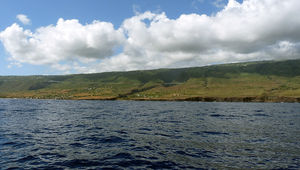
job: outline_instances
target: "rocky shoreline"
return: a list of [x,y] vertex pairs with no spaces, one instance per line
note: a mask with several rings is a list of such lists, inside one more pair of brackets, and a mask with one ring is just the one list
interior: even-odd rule
[[[200,97],[177,98],[138,98],[118,97],[111,97],[107,98],[99,97],[94,97],[74,98],[30,98],[16,97],[12,99],[30,99],[61,100],[118,100],[139,101],[189,101],[208,102],[246,102],[244,103],[251,102],[256,102],[277,103],[300,103],[300,97],[287,97],[279,96],[281,97],[275,96],[271,96],[265,97],[267,96],[261,97],[262,96],[252,97],[202,97],[198,96]],[[3,99],[8,98],[2,96]]]
[[[278,103],[282,102],[287,103],[300,103],[300,98],[286,97],[223,97],[225,98],[219,97],[191,97],[189,98],[185,98],[179,99],[173,98],[175,99],[167,98],[160,98],[150,99],[146,98],[130,99],[126,99],[127,100],[146,101],[190,101],[209,102],[263,102]],[[112,99],[115,100],[120,100],[118,99]],[[120,99],[123,100],[125,100],[124,99]]]
[[278,103],[282,103],[280,102],[287,103],[300,103],[300,97],[278,97],[274,96],[270,97],[261,97],[257,96],[259,97],[199,97],[179,98],[120,98],[116,97],[110,98],[84,98],[70,99],[73,100],[119,100],[146,101],[189,101],[208,102],[259,102]]

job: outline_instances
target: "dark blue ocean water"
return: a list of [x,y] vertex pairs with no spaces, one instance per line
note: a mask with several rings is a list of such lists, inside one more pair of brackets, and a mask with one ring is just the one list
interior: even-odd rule
[[271,103],[217,103],[183,102],[92,101],[37,100],[13,99],[0,99],[0,169],[17,168],[30,169],[34,168],[43,169],[68,169],[72,168],[87,169],[141,169],[145,168],[156,169],[213,168],[217,169],[232,168],[261,168],[266,169],[277,168],[300,169],[300,104]]

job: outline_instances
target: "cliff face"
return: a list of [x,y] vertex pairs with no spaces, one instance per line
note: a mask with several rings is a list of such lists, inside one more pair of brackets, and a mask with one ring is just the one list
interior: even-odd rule
[[242,63],[218,65],[203,67],[172,69],[165,69],[141,71],[103,73],[55,76],[4,76],[0,77],[0,97],[5,98],[28,98],[51,99],[79,99],[102,100],[177,100],[214,102],[214,101],[237,102],[300,102],[300,60],[290,60],[286,61],[271,61]]

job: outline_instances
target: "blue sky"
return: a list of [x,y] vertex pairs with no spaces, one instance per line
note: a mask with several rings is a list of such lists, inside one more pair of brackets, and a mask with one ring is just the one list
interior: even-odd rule
[[[24,14],[28,16],[32,23],[24,28],[33,30],[41,26],[45,26],[55,24],[59,18],[70,19],[77,19],[82,23],[89,23],[96,20],[112,22],[118,28],[124,19],[131,17],[135,14],[135,10],[139,12],[150,11],[158,12],[165,11],[168,16],[172,18],[176,18],[185,12],[186,14],[193,13],[203,13],[210,14],[220,10],[209,1],[200,2],[196,0],[41,0],[28,0],[24,1],[16,0],[6,0],[1,2],[0,13],[0,32],[15,22],[20,23],[15,17],[19,14]],[[25,64],[21,67],[6,68],[9,64],[8,60],[9,56],[1,43],[0,52],[0,75],[16,75],[47,74],[60,74],[48,67],[42,66],[36,66]]]
[[42,0],[29,0],[25,1],[13,0],[6,0],[1,2],[1,7],[0,16],[1,24],[0,28],[2,30],[16,21],[16,15],[21,14],[25,14],[33,21],[31,27],[32,29],[43,25],[47,25],[56,23],[58,18],[71,19],[77,19],[83,23],[95,20],[108,21],[114,23],[117,27],[122,23],[124,19],[128,18],[134,15],[134,10],[136,9],[141,12],[148,11],[158,12],[162,11],[166,12],[169,17],[176,18],[182,14],[196,13],[203,14],[201,13],[210,14],[219,10],[211,1],[185,0]]
[[[6,0],[1,2],[0,13],[0,31],[2,35],[0,43],[0,75],[24,75],[81,73],[111,71],[121,71],[141,69],[152,69],[164,67],[185,67],[206,65],[220,63],[279,58],[281,50],[297,51],[288,58],[297,58],[299,45],[298,35],[293,39],[294,30],[276,30],[265,26],[266,30],[270,29],[271,34],[285,33],[273,39],[270,34],[263,39],[255,38],[262,33],[253,22],[260,23],[263,17],[267,18],[272,15],[272,11],[267,10],[271,5],[276,10],[282,10],[283,20],[271,20],[270,24],[280,24],[288,16],[297,13],[299,7],[292,7],[298,5],[296,0],[287,0],[286,8],[280,8],[280,1],[261,0],[266,3],[259,3],[254,0],[246,0],[245,4],[242,0],[228,2],[227,0],[42,0]],[[84,42],[86,37],[73,38],[79,33],[73,30],[84,30],[89,32],[89,27],[100,28],[94,32],[90,36],[100,37],[90,40],[95,42],[91,47]],[[71,29],[64,31],[58,29],[58,21],[62,17],[61,24],[66,28],[69,22]],[[54,36],[62,37],[66,32],[70,32],[71,39],[50,39]],[[17,17],[21,13],[29,19],[30,23],[22,23]],[[44,45],[33,44],[28,41],[25,46],[22,42],[32,38]],[[57,51],[52,54],[40,53],[40,51],[47,50],[47,46],[51,46],[50,50]],[[244,31],[240,23],[244,23],[245,17],[250,17],[245,24],[249,30]],[[291,19],[292,27],[296,28],[300,25]],[[168,30],[163,30],[170,27],[173,37],[168,37]],[[79,46],[73,46],[77,50],[61,51],[71,48],[75,43]],[[22,34],[20,37],[9,35],[9,30],[17,35]],[[266,12],[261,14],[258,9],[265,8]],[[95,20],[104,24],[104,26],[93,23]],[[41,32],[36,31],[46,27],[50,28]],[[254,11],[246,10],[250,5]],[[146,27],[137,28],[142,25],[146,23]],[[31,31],[31,35],[27,34],[25,30]],[[160,26],[163,32],[158,32]],[[206,32],[212,29],[216,32]],[[217,38],[213,36],[220,33]],[[246,36],[254,34],[251,38]],[[257,58],[258,55],[266,57]],[[257,18],[252,17],[257,13]],[[275,57],[270,57],[273,52]],[[22,40],[22,36],[28,36]],[[103,37],[108,39],[101,41]],[[87,49],[91,49],[91,55]],[[100,34],[101,30],[105,32]],[[52,32],[60,32],[56,34]]]

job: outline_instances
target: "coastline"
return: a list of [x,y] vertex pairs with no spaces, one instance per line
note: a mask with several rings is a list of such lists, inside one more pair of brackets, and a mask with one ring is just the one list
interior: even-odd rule
[[39,99],[85,100],[125,100],[148,101],[185,101],[220,102],[295,102],[300,103],[300,60],[288,60],[284,61],[272,61],[226,64],[202,67],[168,69],[148,70],[121,72],[114,72],[87,74],[40,76],[0,76],[0,98],[16,98]]
[[13,97],[5,97],[1,96],[0,99],[24,99],[45,100],[97,100],[102,101],[107,100],[132,101],[180,101],[185,102],[183,101],[196,102],[231,102],[252,103],[300,103],[300,97],[287,97],[279,96],[281,97],[276,96],[268,97],[258,97],[260,96],[254,97],[203,97],[199,96],[199,97],[178,98],[130,98],[124,97],[120,98],[116,97],[104,98],[93,97],[75,98],[35,98]]

